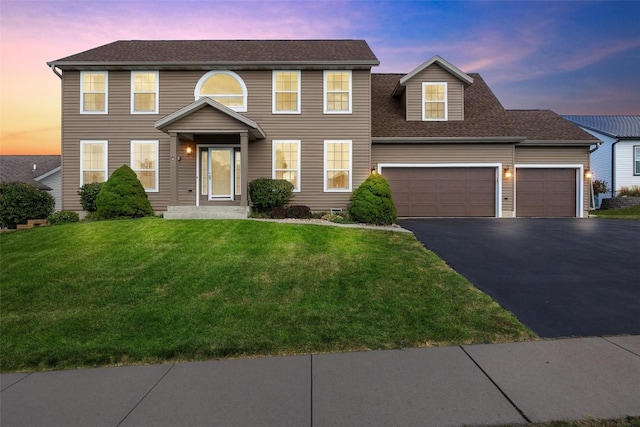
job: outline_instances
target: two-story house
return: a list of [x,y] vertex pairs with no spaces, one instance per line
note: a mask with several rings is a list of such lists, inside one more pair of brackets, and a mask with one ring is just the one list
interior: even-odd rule
[[406,75],[370,73],[380,62],[364,40],[200,40],[196,41],[120,41],[47,63],[62,80],[63,209],[81,210],[77,189],[84,183],[106,180],[112,171],[125,163],[131,166],[146,189],[154,209],[170,217],[215,215],[215,208],[235,206],[245,217],[250,203],[246,190],[249,181],[261,177],[285,178],[294,184],[295,203],[307,205],[313,210],[345,209],[352,191],[374,170],[389,179],[399,216],[582,216],[588,205],[585,175],[589,166],[589,145],[594,143],[593,137],[551,111],[506,111],[478,74],[466,74],[440,57],[434,57]]

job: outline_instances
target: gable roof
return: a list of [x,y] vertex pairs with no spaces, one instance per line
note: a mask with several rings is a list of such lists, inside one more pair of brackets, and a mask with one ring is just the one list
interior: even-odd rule
[[516,142],[537,141],[549,143],[594,144],[599,140],[550,110],[510,111],[505,109],[479,74],[470,72],[469,76],[474,82],[464,88],[464,121],[406,121],[403,98],[391,96],[396,86],[402,78],[403,74],[372,74],[372,142],[399,142],[424,141],[493,142]]
[[121,40],[53,61],[46,64],[64,69],[92,66],[110,67],[143,65],[159,67],[216,66],[216,65],[261,66],[265,67],[286,64],[317,64],[343,66],[359,66],[363,68],[379,65],[378,59],[364,40]]
[[51,188],[38,181],[41,179],[51,175],[51,174],[61,170],[61,155],[4,155],[0,157],[0,182],[22,182],[32,184],[38,188],[44,190],[51,190]]
[[640,115],[564,115],[563,117],[582,127],[598,132],[617,139],[640,139]]
[[207,106],[211,107],[225,114],[247,126],[250,134],[257,139],[264,139],[266,134],[259,124],[254,121],[208,97],[203,97],[198,100],[174,112],[155,122],[156,129],[162,130],[174,123],[195,112]]
[[422,71],[434,64],[438,65],[467,85],[473,83],[473,78],[469,75],[465,73],[443,58],[437,55],[436,55],[423,63],[400,79],[393,93],[394,96],[401,94],[406,83]]

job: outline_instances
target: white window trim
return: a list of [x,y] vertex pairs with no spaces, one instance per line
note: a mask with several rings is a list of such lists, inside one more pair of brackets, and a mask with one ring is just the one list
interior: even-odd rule
[[[108,71],[80,71],[80,114],[108,114],[108,91],[109,87],[108,80]],[[103,73],[105,76],[105,92],[104,90],[105,98],[105,107],[104,111],[84,111],[84,74],[94,74],[96,73]]]
[[[105,182],[108,178],[108,140],[81,140],[80,143],[80,186],[84,185],[84,152],[85,154],[84,146],[91,144],[102,144],[104,147],[104,172]],[[90,169],[93,170],[100,170],[98,169]]]
[[[353,92],[353,75],[351,70],[324,70],[323,73],[323,108],[324,114],[352,114],[352,104]],[[330,73],[334,73],[337,72],[345,72],[349,74],[349,109],[344,111],[340,111],[328,110],[327,105],[328,100],[327,97],[327,75]]]
[[297,162],[298,166],[297,170],[297,175],[298,187],[294,188],[293,192],[301,192],[301,140],[272,140],[272,178],[276,180],[276,145],[282,143],[293,144],[297,144]]
[[149,193],[154,192],[159,192],[159,140],[131,140],[130,149],[130,167],[135,173],[136,169],[134,166],[134,150],[133,148],[135,144],[139,144],[143,143],[148,144],[154,143],[156,147],[156,151],[155,166],[156,164],[155,173],[155,184],[154,188],[150,189],[145,189],[145,191]]
[[[159,110],[159,71],[148,71],[140,70],[138,71],[131,71],[130,88],[130,92],[131,103],[130,110],[131,114],[158,114]],[[156,78],[155,80],[156,86],[154,91],[142,91],[134,92],[134,78],[135,74],[143,74],[155,74]],[[135,93],[155,93],[155,106],[153,111],[135,111],[135,102],[134,97]]]
[[[448,82],[422,82],[422,92],[421,96],[422,100],[422,121],[448,121]],[[425,88],[427,86],[438,86],[440,85],[444,85],[444,92],[445,94],[444,101],[430,101],[433,102],[444,102],[444,118],[430,118],[426,117],[426,111]]]
[[[301,70],[272,70],[272,114],[301,114]],[[296,91],[297,95],[297,104],[295,110],[277,110],[276,99],[276,77],[277,73],[283,73],[281,72],[292,73],[296,73],[298,77],[297,80],[297,86]],[[281,93],[294,93],[294,91],[278,91]]]
[[[353,170],[353,157],[352,153],[353,149],[353,145],[352,140],[324,140],[323,157],[323,180],[324,192],[352,192]],[[348,143],[349,147],[349,183],[347,189],[332,189],[328,188],[328,183],[327,152],[327,148],[329,144],[333,144],[335,143]]]
[[637,170],[637,166],[640,161],[640,145],[634,145],[633,147],[632,145],[633,153],[633,167],[632,171],[634,176],[639,176],[640,174]]
[[576,169],[576,217],[580,218],[584,217],[584,164],[514,164],[514,171],[515,171],[513,179],[514,187],[514,195],[513,199],[514,215],[517,216],[516,206],[517,194],[517,180],[516,180],[518,169],[531,168],[558,169]]
[[[195,102],[201,98],[200,93],[202,87],[207,80],[211,77],[218,74],[222,74],[230,76],[237,80],[241,86],[242,90],[243,104],[241,107],[227,107],[234,111],[239,112],[247,112],[247,107],[248,91],[246,85],[243,80],[239,75],[232,71],[225,71],[213,70],[215,71],[210,71],[203,75],[198,82],[194,90],[194,94]],[[229,95],[229,97],[234,97],[238,95]]]

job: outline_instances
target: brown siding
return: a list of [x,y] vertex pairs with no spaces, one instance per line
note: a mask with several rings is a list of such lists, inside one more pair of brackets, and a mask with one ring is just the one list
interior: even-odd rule
[[[516,147],[515,152],[515,164],[535,164],[548,165],[559,164],[582,164],[585,168],[589,166],[589,147],[584,146],[580,147]],[[589,209],[589,185],[583,185],[583,210],[586,211]]]
[[464,84],[454,76],[438,65],[434,64],[411,78],[406,87],[406,116],[408,121],[422,121],[422,82],[447,82],[448,94],[448,121],[464,120]]
[[[272,114],[271,70],[253,71],[235,71],[243,78],[248,90],[248,112],[242,114],[260,124],[267,135],[267,139],[249,142],[249,180],[259,177],[271,177],[271,140],[292,139],[301,140],[302,167],[301,172],[301,193],[296,193],[294,203],[305,204],[316,210],[346,207],[350,193],[324,193],[323,188],[323,152],[324,140],[335,139],[353,140],[353,186],[354,190],[366,177],[370,169],[370,72],[366,70],[353,70],[353,101],[352,114],[336,115],[323,114],[323,71],[302,71],[301,114],[288,115]],[[130,163],[130,141],[134,139],[158,140],[160,147],[160,192],[148,194],[155,210],[164,210],[169,202],[169,136],[153,127],[156,121],[194,101],[194,89],[198,81],[207,71],[159,71],[160,87],[159,94],[160,114],[130,115],[130,71],[109,71],[109,115],[80,115],[79,110],[79,71],[65,71],[63,75],[63,136],[62,140],[63,162],[64,209],[81,210],[76,192],[79,185],[79,140],[108,140],[108,167],[110,173],[118,167]],[[184,156],[179,164],[179,203],[191,204],[191,200],[195,200],[195,154],[189,159]],[[204,109],[181,121],[180,126],[205,126],[210,129],[220,126],[230,126],[234,120]],[[184,154],[184,143],[178,143],[179,155]],[[247,129],[236,121],[238,129]]]
[[[469,144],[372,144],[372,164],[388,163],[405,164],[428,164],[479,163],[502,163],[503,167],[510,167],[513,171],[513,146],[508,144],[493,144],[483,145],[477,144],[473,145]],[[502,178],[502,211],[513,211],[513,179]]]

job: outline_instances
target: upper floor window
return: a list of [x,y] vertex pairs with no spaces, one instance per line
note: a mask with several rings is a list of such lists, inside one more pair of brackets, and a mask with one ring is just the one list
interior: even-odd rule
[[131,71],[131,114],[146,114],[158,112],[158,98],[159,76],[158,71]]
[[91,183],[98,182],[98,183],[106,181],[107,177],[107,141],[80,141],[80,186]]
[[108,110],[108,71],[83,71],[80,76],[81,94],[81,113],[90,114],[107,114]]
[[294,186],[294,192],[300,192],[300,165],[301,161],[300,154],[300,141],[294,141],[273,141],[273,168],[272,177],[275,179],[284,179],[290,181]]
[[447,111],[447,83],[438,83],[422,82],[422,118],[426,121],[446,121],[448,116]]
[[325,191],[351,191],[352,177],[352,141],[341,141],[327,140],[324,144],[324,187]]
[[272,84],[273,89],[272,110],[273,114],[282,113],[300,113],[301,71],[273,71]]
[[634,175],[640,175],[640,146],[635,146],[633,147],[634,151]]
[[158,141],[131,141],[131,142],[131,168],[136,174],[143,187],[149,192],[158,192]]
[[194,93],[196,100],[206,96],[237,112],[247,112],[247,89],[245,84],[241,77],[232,71],[212,71],[205,74],[197,83]]
[[350,70],[344,71],[324,71],[324,113],[334,114],[347,113],[352,113],[352,74]]

